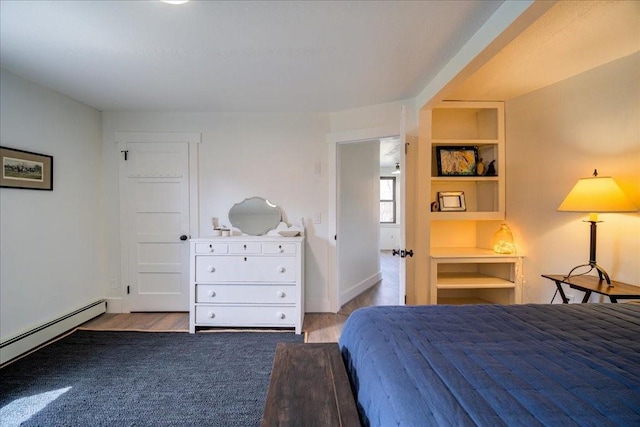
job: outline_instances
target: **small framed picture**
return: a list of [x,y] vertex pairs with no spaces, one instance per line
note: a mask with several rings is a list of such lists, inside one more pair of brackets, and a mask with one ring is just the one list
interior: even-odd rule
[[437,170],[438,176],[473,176],[477,174],[476,170],[478,161],[478,147],[472,146],[436,146]]
[[0,146],[0,159],[2,170],[0,177],[0,187],[13,188],[42,190],[53,191],[53,158],[52,156]]
[[438,202],[440,211],[466,211],[465,197],[463,191],[450,191],[448,192],[438,192]]

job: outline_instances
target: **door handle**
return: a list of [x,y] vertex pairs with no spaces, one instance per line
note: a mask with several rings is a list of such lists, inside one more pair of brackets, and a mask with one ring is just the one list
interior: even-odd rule
[[413,257],[413,250],[399,250],[393,249],[392,251],[392,255],[394,256],[398,255],[402,258],[404,258],[408,256],[411,257]]
[[180,240],[182,241],[186,241],[188,238],[188,236],[183,234],[183,235],[180,236]]

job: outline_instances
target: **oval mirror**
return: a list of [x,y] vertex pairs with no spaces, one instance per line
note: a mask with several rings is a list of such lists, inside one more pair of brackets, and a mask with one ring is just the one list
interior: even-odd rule
[[243,233],[250,235],[262,235],[277,227],[281,220],[281,212],[278,206],[272,204],[267,200],[260,197],[251,197],[233,205],[230,210],[228,215],[230,223],[237,228]]

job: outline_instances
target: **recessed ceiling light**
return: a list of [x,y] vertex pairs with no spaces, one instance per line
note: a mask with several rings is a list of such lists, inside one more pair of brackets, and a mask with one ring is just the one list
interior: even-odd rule
[[179,5],[187,3],[190,0],[160,0],[163,2],[169,4],[175,5]]

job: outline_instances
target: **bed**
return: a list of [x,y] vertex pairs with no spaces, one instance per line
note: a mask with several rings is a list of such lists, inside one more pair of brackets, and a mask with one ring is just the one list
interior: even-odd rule
[[380,426],[519,426],[547,425],[640,426],[640,304],[572,304],[530,305],[490,305],[391,307],[370,307],[355,311],[346,322],[339,343],[363,425]]

